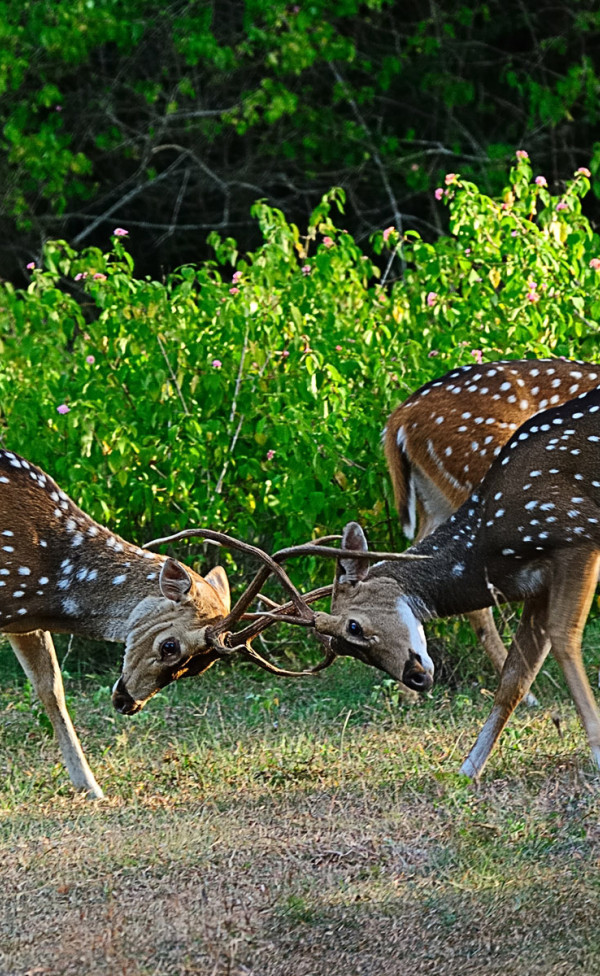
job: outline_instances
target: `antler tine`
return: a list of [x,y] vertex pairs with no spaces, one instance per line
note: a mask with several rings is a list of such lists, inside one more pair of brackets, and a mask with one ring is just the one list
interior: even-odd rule
[[255,663],[268,672],[284,677],[301,677],[313,675],[323,670],[331,665],[336,658],[336,654],[329,641],[326,647],[326,652],[324,657],[318,664],[311,668],[300,671],[290,671],[285,669],[281,669],[264,658],[248,643],[242,646],[236,646],[234,649]]
[[329,558],[344,558],[390,560],[396,561],[405,560],[423,560],[430,559],[430,556],[407,552],[395,553],[364,550],[354,550],[323,546],[318,545],[316,541],[280,550],[273,555],[272,559],[286,559],[294,555],[319,555]]

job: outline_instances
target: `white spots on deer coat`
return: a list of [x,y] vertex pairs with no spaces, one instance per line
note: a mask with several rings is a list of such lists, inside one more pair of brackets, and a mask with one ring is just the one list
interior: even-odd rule
[[112,584],[115,585],[119,585],[123,584],[126,580],[128,575],[124,574],[119,574],[121,575],[118,575],[112,579]]
[[13,546],[12,546],[7,545],[2,547],[2,550],[9,553],[13,553],[15,551]]
[[19,575],[23,576],[27,576],[31,575],[31,571],[30,568],[24,566],[20,566],[17,571]]

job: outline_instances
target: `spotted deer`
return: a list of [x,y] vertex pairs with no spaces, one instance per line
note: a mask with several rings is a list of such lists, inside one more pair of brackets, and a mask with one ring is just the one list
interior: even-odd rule
[[[523,422],[544,409],[560,404],[600,384],[600,365],[559,359],[501,361],[460,367],[425,385],[396,408],[389,418],[384,433],[384,449],[398,511],[405,535],[418,542],[429,534],[461,505],[480,482],[505,443]],[[506,656],[506,650],[495,626],[491,609],[481,609],[466,614],[472,627],[497,672],[501,672]],[[531,694],[528,702],[536,703]]]
[[171,558],[147,551],[121,538],[88,516],[40,469],[12,452],[0,450],[0,632],[5,634],[49,716],[73,786],[93,798],[101,798],[103,794],[88,765],[66,707],[62,679],[51,634],[61,632],[110,641],[126,642],[126,657],[131,663],[141,656],[162,663],[164,683],[185,668],[186,658],[194,654],[194,674],[207,669],[219,655],[203,642],[206,626],[222,619],[229,611],[230,599],[227,578],[220,566],[203,577]]
[[[432,618],[477,611],[509,601],[524,601],[523,613],[503,668],[491,713],[461,769],[471,777],[478,777],[511,713],[527,691],[550,649],[560,664],[586,732],[595,761],[600,768],[600,716],[581,659],[581,636],[594,593],[600,561],[600,387],[528,419],[502,448],[475,492],[443,523],[407,551],[410,561],[382,561],[368,569],[363,559],[339,558],[330,613],[316,613],[316,631],[331,637],[334,652],[356,656],[422,692],[432,686],[434,668],[426,644],[422,623]],[[348,523],[341,545],[358,553],[367,546],[359,524]]]

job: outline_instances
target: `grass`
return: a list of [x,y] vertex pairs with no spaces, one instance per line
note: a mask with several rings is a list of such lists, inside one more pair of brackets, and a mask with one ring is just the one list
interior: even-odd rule
[[[477,788],[456,773],[488,711],[495,681],[478,654],[459,651],[454,669],[445,661],[440,671],[451,684],[439,683],[430,699],[413,704],[400,701],[393,682],[353,661],[340,661],[314,681],[281,681],[243,664],[222,667],[166,690],[133,719],[112,713],[108,689],[117,669],[115,652],[100,651],[107,670],[102,671],[83,646],[67,654],[69,705],[93,769],[109,798],[95,805],[73,794],[52,738],[8,649],[0,649],[2,748],[0,756],[0,976],[66,976],[70,974],[296,976],[403,974],[447,976],[565,976],[600,973],[600,827],[598,782],[585,741],[556,669],[551,663],[535,685],[543,706],[534,711],[519,708]],[[594,620],[585,635],[591,676],[597,673],[600,625]]]

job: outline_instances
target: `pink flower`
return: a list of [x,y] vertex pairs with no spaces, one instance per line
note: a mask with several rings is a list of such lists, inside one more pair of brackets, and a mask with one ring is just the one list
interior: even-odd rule
[[563,211],[568,209],[568,206],[565,201],[559,201],[559,202],[556,206],[556,210],[559,211]]
[[105,274],[101,273],[95,273],[93,276],[94,280],[107,280],[107,276]]
[[222,366],[222,362],[218,359],[213,359],[211,363],[211,366],[216,369],[220,369]]
[[470,247],[466,247],[464,251],[465,255],[469,255],[471,253],[471,249]]
[[329,236],[324,236],[323,241],[324,246],[328,248],[331,248],[334,244],[334,243],[333,239]]
[[537,303],[540,299],[540,295],[535,291],[535,287],[531,287],[531,290],[527,294],[526,299],[533,303]]
[[600,258],[592,258],[589,263],[590,268],[591,268],[596,271],[600,271]]
[[419,164],[415,163],[414,162],[411,166],[411,171],[415,172],[419,170],[420,168]]
[[114,229],[113,234],[114,236],[121,237],[128,236],[129,232],[125,229],[120,227],[118,227]]
[[477,364],[481,364],[483,360],[483,355],[482,350],[478,349],[473,349],[472,351],[471,349],[471,354],[475,359],[477,363]]
[[63,415],[68,413],[71,409],[64,403],[56,407],[58,413]]
[[34,270],[36,267],[35,262],[29,262],[26,266],[28,270]]
[[540,187],[545,187],[547,186],[547,182],[546,178],[542,175],[538,175],[535,179],[535,184]]
[[591,174],[590,170],[586,167],[580,167],[575,171],[575,175],[581,175],[590,178]]
[[229,293],[233,295],[239,294],[240,290],[240,289],[234,286],[235,287],[233,287],[229,289]]
[[237,271],[233,274],[232,279],[232,283],[236,283],[240,281],[242,277],[242,272],[238,271]]
[[525,160],[529,159],[529,156],[527,151],[523,150],[518,150],[517,149],[516,154],[517,159],[521,160]]
[[434,349],[432,349],[428,354],[428,358],[432,358],[437,356],[439,355],[439,351]]
[[85,272],[81,272],[77,274],[76,274],[74,280],[79,281],[77,280],[85,279],[89,273]]
[[438,297],[437,293],[430,291],[426,297],[426,304],[430,307],[435,305]]
[[390,226],[383,230],[383,239],[386,244],[391,234],[395,232],[395,228],[392,226]]
[[440,201],[443,197],[445,191],[442,187],[438,187],[435,191],[434,195],[436,200]]
[[287,358],[289,355],[289,351],[287,350],[283,350],[281,354],[283,358]]
[[335,348],[336,351],[342,351],[342,346],[340,345],[336,345]]
[[304,276],[310,275],[311,271],[311,266],[307,264],[303,266],[302,265],[301,271]]
[[269,462],[274,457],[276,452],[271,449],[267,451],[266,458]]
[[88,355],[86,358],[86,362],[91,365],[95,363],[95,357],[92,355]]
[[453,183],[457,180],[458,176],[458,174],[454,173],[450,173],[445,176],[445,183],[447,186]]

